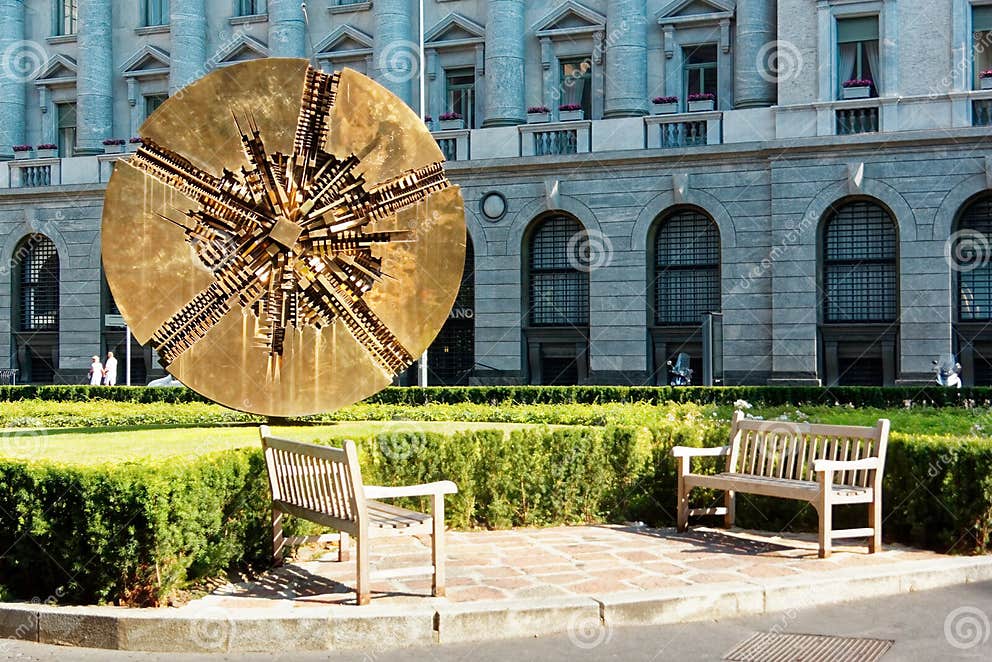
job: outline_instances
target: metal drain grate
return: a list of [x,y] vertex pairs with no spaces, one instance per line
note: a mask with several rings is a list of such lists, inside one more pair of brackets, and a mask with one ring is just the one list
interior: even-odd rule
[[894,641],[877,639],[842,637],[824,635],[802,634],[756,633],[738,645],[722,658],[734,662],[878,662],[892,645]]

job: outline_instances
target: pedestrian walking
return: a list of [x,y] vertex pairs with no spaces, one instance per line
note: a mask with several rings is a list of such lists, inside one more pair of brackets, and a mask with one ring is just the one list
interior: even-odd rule
[[91,360],[91,365],[89,371],[89,385],[100,385],[103,378],[103,366],[100,361],[99,356],[93,356]]
[[104,364],[104,385],[111,386],[116,386],[117,374],[118,363],[113,352],[108,352],[106,360]]

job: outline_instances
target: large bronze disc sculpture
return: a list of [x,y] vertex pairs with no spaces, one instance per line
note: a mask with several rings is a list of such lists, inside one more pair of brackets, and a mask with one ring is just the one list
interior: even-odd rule
[[212,72],[165,102],[141,127],[142,147],[116,167],[107,189],[102,225],[103,263],[115,301],[138,342],[152,344],[166,369],[186,385],[218,403],[257,414],[287,416],[330,411],[378,392],[427,348],[447,318],[460,284],[465,248],[464,208],[460,190],[445,177],[442,153],[418,115],[386,89],[353,70],[327,75],[296,59],[265,59],[238,64]]

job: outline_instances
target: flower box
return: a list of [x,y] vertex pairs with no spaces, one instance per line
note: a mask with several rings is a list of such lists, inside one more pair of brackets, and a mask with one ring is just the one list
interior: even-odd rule
[[980,89],[985,90],[992,89],[992,77],[984,77],[980,79]]
[[106,144],[102,147],[104,147],[104,154],[121,154],[124,150],[124,144],[114,144],[110,145]]
[[58,156],[58,152],[57,148],[43,148],[39,147],[37,150],[37,158],[54,158]]
[[870,85],[861,85],[842,88],[842,99],[855,99],[868,98],[870,95]]
[[584,110],[559,110],[559,118],[561,122],[584,120]]
[[142,146],[143,142],[140,137],[136,137],[129,140],[126,146],[126,150],[129,154],[135,152]]
[[464,119],[451,119],[449,120],[440,120],[439,124],[442,131],[449,130],[459,130],[464,128]]
[[715,99],[701,99],[697,100],[688,100],[688,112],[700,112],[713,111],[715,107]]
[[678,101],[673,102],[668,102],[662,103],[652,102],[653,114],[658,115],[673,114],[678,112]]
[[30,145],[16,145],[12,147],[14,158],[20,160],[25,160],[33,158],[34,152]]
[[541,112],[527,112],[527,123],[530,124],[542,123],[546,123],[550,122],[550,111],[545,111]]

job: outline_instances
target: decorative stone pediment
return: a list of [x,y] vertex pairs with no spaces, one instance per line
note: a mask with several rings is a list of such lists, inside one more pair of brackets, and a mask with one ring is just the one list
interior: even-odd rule
[[55,54],[45,65],[34,80],[35,84],[41,86],[51,86],[75,84],[77,73],[77,65],[76,60],[69,56],[62,54]]
[[711,25],[720,29],[720,46],[724,53],[730,53],[730,22],[734,15],[736,4],[734,0],[673,0],[656,13],[657,23],[661,25],[663,30],[665,58],[673,58],[675,43],[674,34],[675,28]]
[[124,62],[121,68],[124,78],[136,78],[156,76],[168,76],[171,65],[169,53],[157,47],[150,45],[145,45]]
[[432,48],[454,47],[484,43],[486,27],[456,12],[452,12],[425,33],[425,40]]
[[349,25],[343,25],[336,29],[316,46],[317,59],[334,59],[360,57],[370,55],[373,48],[373,37]]
[[673,0],[656,13],[657,22],[663,25],[667,24],[717,22],[723,19],[731,19],[735,9],[735,2],[728,0]]
[[239,39],[233,42],[217,53],[213,59],[219,66],[225,66],[239,62],[269,57],[269,49],[264,43],[248,35],[242,35]]
[[590,34],[604,31],[606,23],[606,17],[598,12],[574,0],[568,0],[546,16],[534,26],[534,30],[539,38],[550,38],[581,34]]

